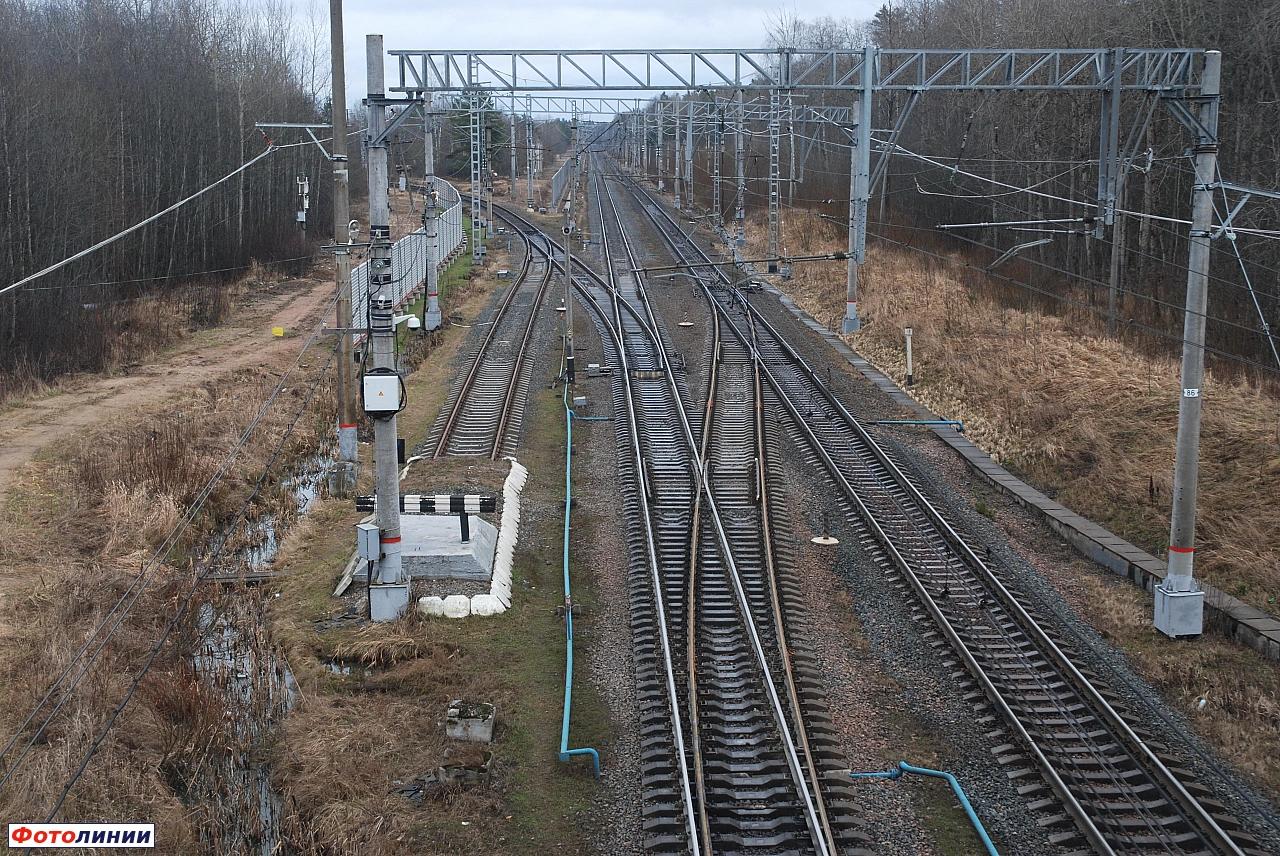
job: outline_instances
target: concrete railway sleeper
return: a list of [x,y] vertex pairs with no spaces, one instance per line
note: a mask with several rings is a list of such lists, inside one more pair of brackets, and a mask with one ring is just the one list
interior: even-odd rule
[[[685,700],[702,853],[720,852],[853,853],[865,843],[844,782],[826,780],[816,758],[832,758],[825,709],[812,701],[818,676],[795,665],[787,645],[783,610],[796,608],[792,598],[783,596],[769,536],[768,477],[762,479],[757,378],[745,350],[730,342],[728,351],[715,348],[706,409],[700,431],[679,411],[687,449],[695,452],[703,478],[697,480],[692,523],[686,532],[685,622],[673,614],[673,633],[683,633],[686,650]],[[643,289],[631,274],[636,262],[606,182],[596,179],[597,210],[613,283],[621,301],[644,313],[650,329],[660,329]],[[676,403],[685,396],[672,372],[664,381]],[[825,791],[840,791],[833,818],[829,814]],[[821,724],[805,722],[811,707],[820,707]],[[667,348],[659,335],[652,340]]]
[[[1261,853],[1253,839],[1185,772],[1161,760],[1155,747],[1130,725],[1107,689],[1075,665],[1069,654],[980,558],[881,444],[851,415],[775,328],[750,304],[748,296],[730,289],[723,271],[713,267],[717,282],[700,284],[708,300],[752,354],[778,403],[791,415],[792,425],[842,492],[880,556],[900,574],[1004,723],[992,736],[1011,735],[1012,741],[993,748],[1017,780],[1032,779],[1019,790],[1064,827],[1057,840],[1065,846],[1087,846],[1099,853]],[[711,260],[644,189],[633,188],[654,225],[675,253],[692,265]],[[1038,773],[1054,794],[1048,796],[1034,774]]]
[[530,379],[527,355],[551,277],[552,266],[545,254],[534,249],[534,239],[526,237],[521,268],[493,314],[465,374],[456,382],[426,444],[433,457],[483,455],[495,460],[502,455],[513,452],[521,428]]

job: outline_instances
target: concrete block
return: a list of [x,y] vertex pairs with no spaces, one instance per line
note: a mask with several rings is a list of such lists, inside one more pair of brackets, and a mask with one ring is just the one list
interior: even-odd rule
[[444,599],[443,609],[445,617],[452,618],[467,618],[470,614],[470,599],[463,595],[450,595]]
[[510,603],[505,603],[493,594],[482,594],[471,597],[470,615],[484,617],[502,614],[508,607]]
[[418,608],[420,613],[428,617],[443,617],[444,613],[444,599],[437,596],[425,596],[418,599]]
[[370,586],[369,592],[370,618],[376,622],[386,622],[396,620],[403,616],[408,607],[410,595],[408,583],[399,584],[381,584]]
[[1155,588],[1154,598],[1155,602],[1154,621],[1156,629],[1168,636],[1175,638],[1199,636],[1203,631],[1204,592],[1200,591],[1185,592],[1168,590],[1162,585]]
[[496,714],[494,705],[487,703],[469,703],[459,699],[451,702],[447,711],[446,726],[446,735],[453,739],[475,742],[488,742],[492,740]]

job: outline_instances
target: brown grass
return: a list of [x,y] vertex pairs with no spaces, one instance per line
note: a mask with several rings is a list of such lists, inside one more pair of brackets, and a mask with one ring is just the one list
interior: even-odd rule
[[[997,458],[1074,509],[1160,556],[1165,543],[1179,383],[1177,363],[1170,358],[1140,353],[1125,342],[1091,334],[1080,319],[1005,305],[988,291],[982,277],[962,268],[963,257],[953,253],[954,264],[899,248],[872,243],[863,273],[860,306],[867,323],[848,342],[901,385],[906,379],[901,328],[914,327],[915,379],[912,394],[942,416],[964,420],[967,434]],[[1083,591],[1066,595],[1099,631],[1129,654],[1140,674],[1159,688],[1213,745],[1271,789],[1280,789],[1280,703],[1280,668],[1249,649],[1219,637],[1206,636],[1192,645],[1171,645],[1151,628],[1149,595],[1081,560],[1073,577]],[[1210,371],[1206,382],[1196,571],[1227,592],[1272,611],[1280,580],[1280,508],[1268,499],[1280,493],[1280,437],[1277,433],[1277,397],[1246,380]],[[823,324],[836,329],[844,309],[844,266],[801,264],[783,288]],[[842,248],[843,233],[795,214],[785,224],[785,244],[809,253]],[[763,252],[764,224],[757,218],[747,234],[754,251]]]
[[[594,788],[586,768],[556,761],[563,673],[563,625],[553,609],[560,604],[558,515],[535,515],[523,523],[517,559],[517,599],[512,610],[500,618],[464,621],[426,620],[414,615],[394,624],[360,627],[333,618],[361,605],[359,595],[338,602],[329,594],[352,549],[350,528],[360,516],[348,504],[327,500],[302,522],[286,542],[277,565],[285,572],[272,613],[272,632],[285,648],[302,690],[302,703],[290,717],[273,755],[275,780],[300,823],[288,842],[297,853],[440,854],[584,852],[584,828],[578,814]],[[531,444],[519,456],[533,473],[524,493],[528,508],[558,500],[564,440],[559,398],[543,392],[536,375],[529,406]],[[453,360],[467,330],[450,326],[441,333],[430,356],[408,380],[409,403],[400,423],[411,446],[426,436],[457,370]],[[414,464],[403,490],[435,491],[457,485],[500,484],[508,464],[459,459]],[[485,786],[455,786],[431,793],[420,807],[393,791],[393,784],[446,765],[475,760],[483,752],[492,752],[491,779]],[[498,710],[496,742],[483,748],[446,740],[442,727],[446,707],[455,697],[493,702]],[[590,744],[601,737],[591,726],[603,717],[585,680],[575,687],[574,739]],[[481,276],[455,295],[446,312],[471,319],[490,295],[492,276]],[[361,666],[342,676],[327,666],[332,661]],[[576,597],[589,599],[586,585]]]
[[[0,519],[7,538],[0,542],[0,561],[9,573],[32,580],[15,603],[5,605],[6,644],[0,652],[4,678],[0,696],[0,719],[6,736],[13,733],[40,694],[116,602],[196,497],[277,380],[267,370],[229,374],[169,412],[104,426],[28,466],[23,480],[9,491]],[[161,853],[191,853],[204,825],[206,842],[217,819],[218,805],[200,801],[214,788],[206,769],[236,745],[225,697],[195,676],[188,658],[200,633],[185,620],[110,733],[59,817],[72,820],[133,818],[157,822]],[[165,563],[157,567],[122,630],[110,638],[101,660],[52,723],[41,741],[0,796],[0,813],[13,818],[41,819],[117,703],[165,624],[190,589],[188,558],[243,502],[298,407],[307,381],[299,376],[299,385],[282,396]],[[316,414],[299,422],[282,465],[319,445],[319,434],[331,421],[329,396],[312,401]],[[221,609],[237,599],[234,591],[201,590],[188,617],[204,602]],[[269,492],[251,508],[251,516],[277,512],[282,498]]]
[[[1179,384],[1179,363],[1168,357],[1138,353],[1123,340],[1094,335],[1082,319],[1004,305],[992,296],[981,273],[964,267],[958,254],[953,265],[900,248],[872,243],[863,274],[860,306],[868,322],[849,342],[901,384],[906,378],[902,327],[914,326],[915,396],[942,416],[964,420],[967,434],[1001,462],[1022,473],[1067,506],[1161,557],[1166,544]],[[1197,574],[1242,600],[1275,612],[1280,583],[1280,506],[1261,498],[1280,495],[1280,398],[1244,377],[1227,377],[1211,369],[1206,377],[1198,525]],[[843,311],[844,266],[799,264],[793,281],[783,285],[808,312],[833,327]],[[819,252],[839,248],[843,233],[833,234],[829,225],[794,214],[786,224],[785,244]],[[762,250],[763,231],[757,220],[749,237]]]

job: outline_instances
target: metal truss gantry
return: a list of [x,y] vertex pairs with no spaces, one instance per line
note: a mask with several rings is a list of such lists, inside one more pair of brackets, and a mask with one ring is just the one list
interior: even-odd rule
[[[791,188],[795,182],[795,124],[808,118],[843,125],[851,138],[846,333],[858,330],[858,270],[865,260],[867,208],[910,113],[921,96],[931,92],[995,92],[1092,93],[1100,96],[1097,200],[1090,220],[1098,237],[1116,222],[1126,169],[1157,105],[1162,103],[1193,135],[1197,179],[1194,185],[1178,445],[1170,542],[1170,577],[1157,593],[1156,627],[1173,636],[1199,633],[1203,595],[1192,578],[1195,489],[1198,461],[1199,388],[1204,362],[1203,312],[1209,260],[1209,241],[1229,230],[1213,224],[1213,193],[1229,189],[1216,175],[1220,53],[1189,48],[908,49],[867,47],[859,50],[735,49],[637,50],[395,50],[399,84],[388,89],[404,96],[399,103],[419,103],[444,92],[567,93],[600,97],[609,92],[706,93],[710,98],[656,99],[642,106],[635,103],[615,113],[637,161],[647,172],[648,112],[655,112],[657,182],[662,187],[666,112],[672,113],[676,204],[692,208],[694,126],[710,127],[713,150],[724,133],[716,94],[733,103],[736,166],[735,245],[744,244],[745,192],[745,125],[754,119],[768,123],[770,258],[778,259],[778,230],[781,98],[786,99],[792,163]],[[876,92],[909,93],[877,161],[872,164],[872,118]],[[803,95],[846,93],[852,102],[845,117],[804,104]],[[1122,136],[1126,92],[1142,96],[1143,107]],[[767,93],[768,106],[746,105],[745,93]],[[1113,276],[1111,310],[1114,316],[1117,285]],[[681,112],[686,120],[684,146],[680,139]],[[1172,618],[1162,608],[1179,611]]]
[[579,92],[700,90],[705,88],[821,90],[849,91],[870,85],[879,90],[1098,90],[1109,86],[1117,74],[1122,89],[1182,89],[1196,85],[1196,65],[1203,52],[1195,49],[1123,48],[1119,66],[1110,66],[1114,50],[1109,48],[979,49],[873,49],[870,59],[864,50],[808,50],[778,49],[592,50],[390,50],[399,65],[399,83],[390,90],[409,94],[477,88],[522,92],[569,91]]

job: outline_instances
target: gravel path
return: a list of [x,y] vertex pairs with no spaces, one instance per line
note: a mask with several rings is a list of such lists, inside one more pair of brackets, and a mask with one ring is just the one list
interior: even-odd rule
[[[590,635],[586,660],[590,680],[608,708],[614,729],[613,738],[603,753],[604,774],[592,810],[592,838],[601,856],[630,856],[642,853],[639,732],[629,607],[627,543],[622,512],[624,500],[615,477],[616,449],[614,422],[575,422],[575,486],[580,506],[613,511],[599,515],[590,538],[574,538],[574,549],[579,550],[576,567],[592,570],[595,604],[587,619]],[[589,415],[612,417],[611,379],[606,375],[594,378],[585,375],[588,362],[603,363],[601,341],[586,309],[575,312],[575,356],[579,369],[574,393],[587,396],[588,404],[578,412]],[[598,249],[592,247],[587,258],[601,270]]]

